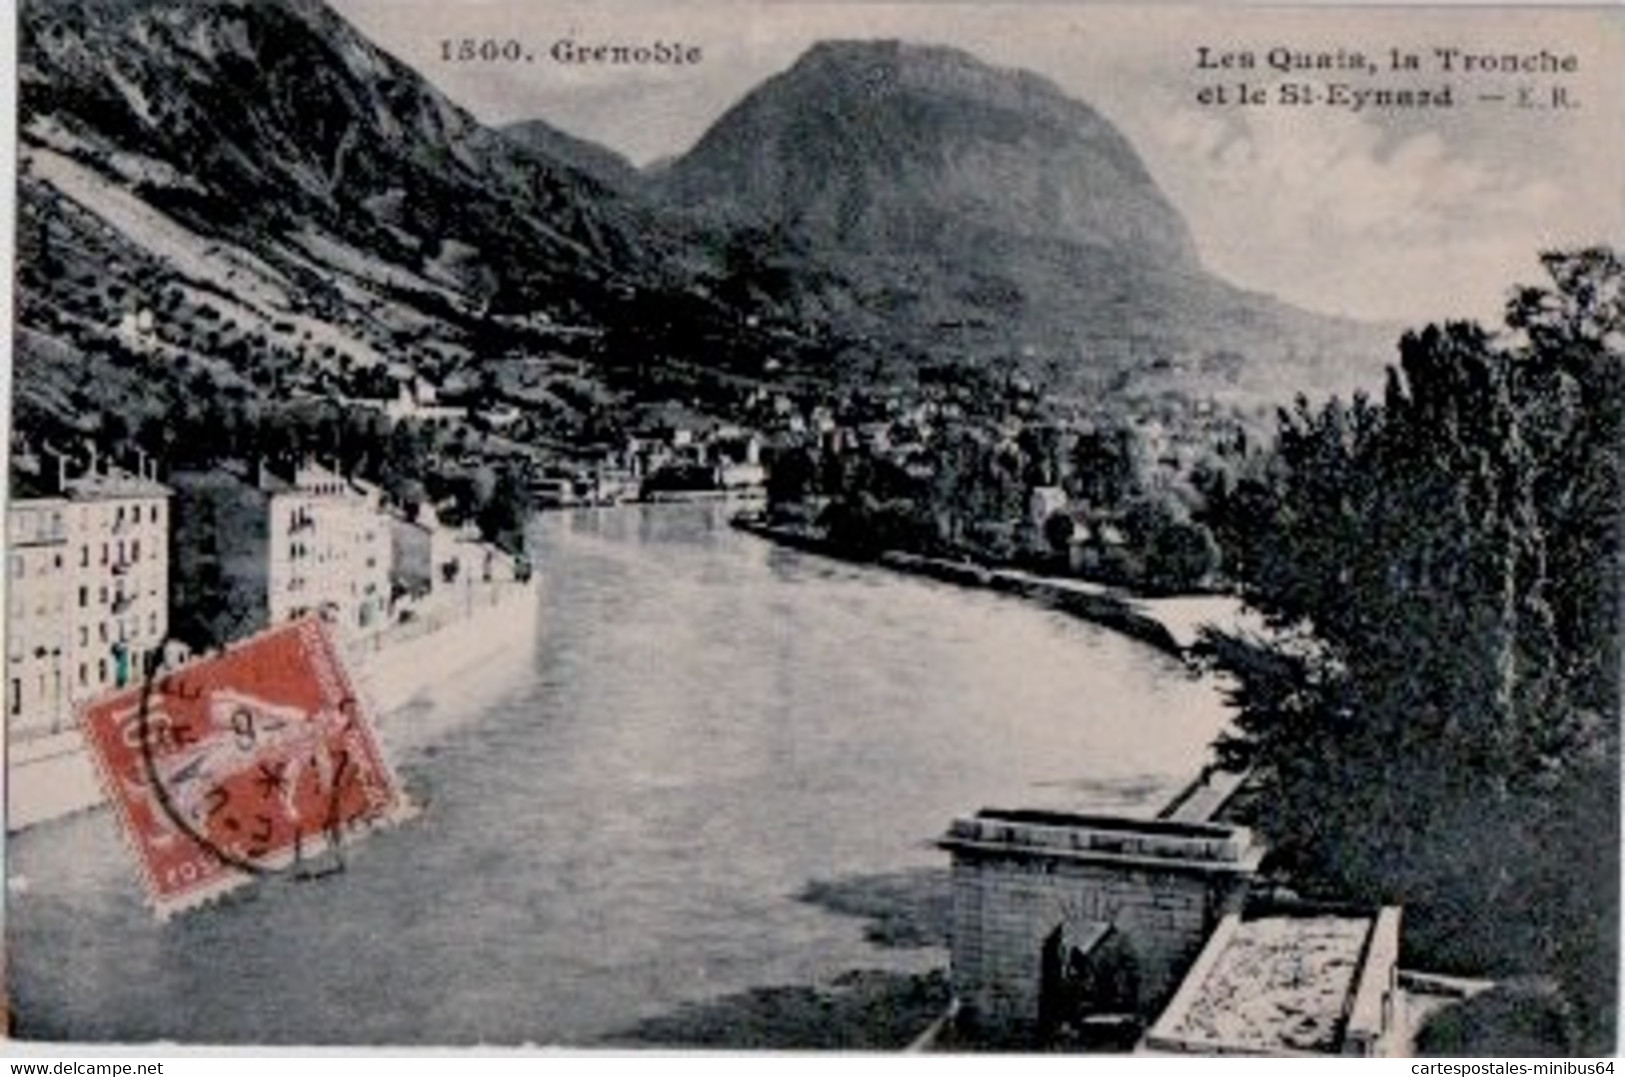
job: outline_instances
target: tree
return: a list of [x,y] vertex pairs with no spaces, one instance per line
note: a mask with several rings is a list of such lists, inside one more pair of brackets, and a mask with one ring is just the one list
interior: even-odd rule
[[1189,593],[1203,587],[1217,571],[1220,560],[1220,552],[1212,533],[1202,524],[1189,521],[1174,521],[1156,531],[1147,547],[1144,556],[1146,581],[1153,589],[1174,593]]
[[766,493],[770,508],[777,511],[799,504],[818,491],[819,466],[816,452],[812,448],[803,446],[790,446],[776,450],[770,458],[766,486]]
[[476,520],[482,534],[486,539],[513,553],[523,553],[525,546],[525,526],[530,512],[530,492],[524,476],[517,468],[509,466],[495,473],[487,493],[482,486],[481,492],[486,494],[476,512]]
[[1611,1045],[1618,876],[1618,635],[1621,408],[1625,346],[1621,261],[1609,251],[1587,251],[1546,258],[1554,286],[1519,291],[1500,336],[1457,323],[1406,335],[1381,405],[1361,399],[1283,412],[1271,466],[1250,486],[1240,483],[1218,515],[1244,510],[1253,518],[1218,528],[1226,537],[1245,529],[1251,540],[1229,554],[1248,598],[1279,634],[1270,642],[1213,641],[1214,657],[1237,677],[1238,732],[1221,747],[1255,768],[1271,810],[1261,819],[1282,858],[1312,887],[1407,904],[1413,958],[1485,972],[1512,971],[1531,960],[1568,983],[1591,1046]]
[[1135,431],[1125,424],[1091,428],[1081,433],[1074,449],[1074,464],[1079,497],[1095,511],[1119,509],[1140,490],[1143,467],[1143,448]]
[[1043,534],[1052,552],[1063,555],[1067,553],[1076,533],[1076,523],[1071,515],[1064,510],[1051,513],[1043,522]]

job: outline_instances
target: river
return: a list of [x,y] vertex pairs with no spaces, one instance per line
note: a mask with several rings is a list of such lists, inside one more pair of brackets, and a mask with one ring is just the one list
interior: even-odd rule
[[1215,690],[1151,648],[1018,600],[792,552],[728,529],[724,506],[688,504],[540,516],[530,537],[543,574],[536,648],[387,718],[381,735],[421,814],[351,847],[344,871],[310,883],[276,878],[163,924],[144,908],[134,866],[105,810],[41,825],[13,838],[7,850],[7,971],[14,1035],[83,1041],[339,1044],[582,1044],[689,1005],[759,986],[826,982],[853,968],[919,972],[947,963],[943,947],[883,948],[864,939],[865,922],[801,899],[806,887],[947,864],[931,843],[954,815],[990,805],[1106,809],[1155,807],[1195,772],[1226,715]]

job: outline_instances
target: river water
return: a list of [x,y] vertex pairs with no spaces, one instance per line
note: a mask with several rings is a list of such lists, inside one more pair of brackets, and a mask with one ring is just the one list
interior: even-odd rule
[[531,535],[543,574],[536,648],[454,682],[382,723],[382,738],[422,813],[351,848],[344,871],[310,883],[276,878],[163,924],[143,908],[137,875],[105,810],[32,828],[8,846],[7,971],[14,1034],[55,1039],[237,1043],[585,1043],[682,1006],[761,986],[823,983],[855,967],[919,971],[947,963],[943,948],[884,949],[864,940],[864,922],[799,899],[805,887],[946,865],[932,843],[954,815],[983,807],[1154,808],[1195,772],[1226,715],[1216,692],[1173,661],[1135,642],[1020,601],[796,553],[728,529],[723,506],[684,505],[545,515]]

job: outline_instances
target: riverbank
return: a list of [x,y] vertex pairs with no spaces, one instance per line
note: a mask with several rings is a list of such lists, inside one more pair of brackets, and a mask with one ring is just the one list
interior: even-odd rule
[[[952,993],[946,965],[916,972],[877,968],[853,968],[815,983],[793,983],[757,987],[699,1003],[686,1005],[607,1036],[603,1046],[732,1049],[902,1051],[918,1041],[948,1009]],[[947,951],[952,915],[952,880],[946,866],[809,881],[796,900],[839,915],[866,921],[864,938],[881,950]]]
[[606,497],[583,496],[564,499],[553,496],[535,498],[531,507],[537,512],[551,512],[598,508],[613,508],[625,506],[686,504],[722,502],[761,503],[766,501],[766,488],[759,486],[741,486],[724,488],[655,490],[634,494],[625,494]]
[[873,559],[853,557],[814,528],[774,524],[755,516],[739,515],[730,522],[734,528],[794,549],[843,560],[875,563],[892,570],[975,589],[983,589],[1016,595],[1128,636],[1173,657],[1188,660],[1204,626],[1228,632],[1260,632],[1263,626],[1235,599],[1220,595],[1149,598],[1129,595],[1105,586],[1074,578],[1047,576],[1016,569],[989,567],[972,562],[929,557],[898,550],[883,551]]
[[[471,674],[484,665],[516,651],[529,652],[537,636],[537,577],[528,582],[472,585],[461,589],[457,594],[422,610],[413,621],[397,624],[373,636],[345,643],[355,678],[381,723],[437,686]],[[21,740],[10,745],[6,787],[6,832],[17,833],[39,824],[103,806],[106,798],[77,723],[49,735]]]

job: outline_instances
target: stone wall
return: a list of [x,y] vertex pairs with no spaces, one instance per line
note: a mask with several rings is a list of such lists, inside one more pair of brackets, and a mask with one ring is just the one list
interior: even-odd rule
[[1044,941],[1060,926],[1076,934],[1092,923],[1113,925],[1137,959],[1141,1016],[1152,1017],[1166,1002],[1222,915],[1239,907],[1261,854],[1244,828],[1043,813],[995,811],[956,821],[942,844],[953,854],[953,902],[952,979],[963,1025],[978,1038],[994,1042],[1019,1042],[1035,1033],[1039,1014]]

